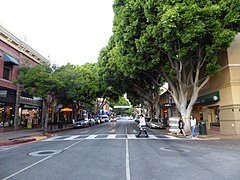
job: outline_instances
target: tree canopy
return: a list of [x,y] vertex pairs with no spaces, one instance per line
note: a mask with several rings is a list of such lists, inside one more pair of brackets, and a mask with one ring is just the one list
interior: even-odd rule
[[[220,52],[226,50],[240,29],[240,4],[239,0],[214,0],[216,1],[204,0],[202,1],[194,0],[158,1],[152,0],[115,0],[114,5],[114,11],[115,15],[114,20],[113,34],[115,43],[114,51],[114,56],[121,70],[125,76],[135,76],[137,71],[145,72],[149,77],[151,73],[161,75],[168,83],[170,87],[169,91],[171,94],[178,110],[184,118],[187,124],[193,106],[197,99],[199,91],[206,85],[212,75],[219,71],[218,56]],[[190,103],[187,102],[190,98]]]

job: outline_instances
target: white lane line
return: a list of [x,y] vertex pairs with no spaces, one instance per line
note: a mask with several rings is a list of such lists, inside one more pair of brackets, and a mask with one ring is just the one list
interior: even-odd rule
[[20,146],[10,146],[12,147],[8,146],[10,147],[5,147],[0,149],[0,152],[11,149],[18,147]]
[[86,139],[93,139],[98,136],[96,135],[91,135],[85,138]]
[[81,140],[76,142],[64,148],[63,150],[66,150],[82,142],[83,140],[84,139]]
[[71,136],[67,138],[63,139],[66,140],[72,140],[80,136],[81,135],[75,135]]
[[63,137],[61,136],[56,136],[49,138],[42,141],[50,141]]
[[180,138],[172,136],[165,135],[167,138],[172,139],[180,139]]
[[81,133],[86,133],[90,130],[88,130],[80,132]]
[[116,137],[116,135],[109,135],[105,138],[108,139],[115,139]]
[[130,168],[129,157],[129,152],[128,139],[126,139],[126,180],[130,180],[131,179],[130,174],[131,176],[130,172]]
[[2,180],[6,180],[11,178],[21,173],[34,166],[52,157],[52,156],[53,155],[49,156],[39,161],[36,161],[38,162],[31,164],[33,165],[28,166],[17,172],[12,174],[9,176],[2,179]]
[[109,132],[113,133],[117,130],[113,129],[110,131]]

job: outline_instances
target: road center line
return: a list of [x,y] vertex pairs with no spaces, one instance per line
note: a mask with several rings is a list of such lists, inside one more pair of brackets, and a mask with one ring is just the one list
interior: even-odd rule
[[[128,139],[126,139],[126,180],[130,180],[131,179],[130,174],[130,170],[129,155],[129,146]],[[127,126],[126,125],[125,132],[126,130],[126,135],[128,130]]]
[[130,176],[130,170],[129,155],[129,150],[128,143],[128,139],[126,139],[126,180],[130,180],[131,179]]

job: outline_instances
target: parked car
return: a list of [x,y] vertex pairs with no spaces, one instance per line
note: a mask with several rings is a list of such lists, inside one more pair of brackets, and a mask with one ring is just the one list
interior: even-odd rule
[[147,122],[147,126],[150,128],[164,128],[164,124],[162,120],[160,119],[151,119]]
[[131,116],[127,119],[129,120],[133,120],[133,117]]
[[89,126],[91,126],[95,125],[95,120],[93,118],[89,118],[91,119],[88,119]]
[[75,120],[73,124],[74,128],[87,127],[89,126],[89,123],[87,119],[82,118],[80,119]]
[[100,117],[94,117],[95,123],[96,124],[100,124],[101,122],[99,118]]
[[101,114],[100,119],[102,123],[104,122],[108,122],[109,120],[109,119],[108,115],[102,115]]

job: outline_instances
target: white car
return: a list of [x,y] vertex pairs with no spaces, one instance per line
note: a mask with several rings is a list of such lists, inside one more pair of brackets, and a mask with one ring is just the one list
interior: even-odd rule
[[151,128],[164,128],[164,124],[162,120],[158,119],[150,119],[147,123],[148,127]]
[[100,118],[101,122],[108,122],[109,120],[109,119],[108,115],[101,115]]

